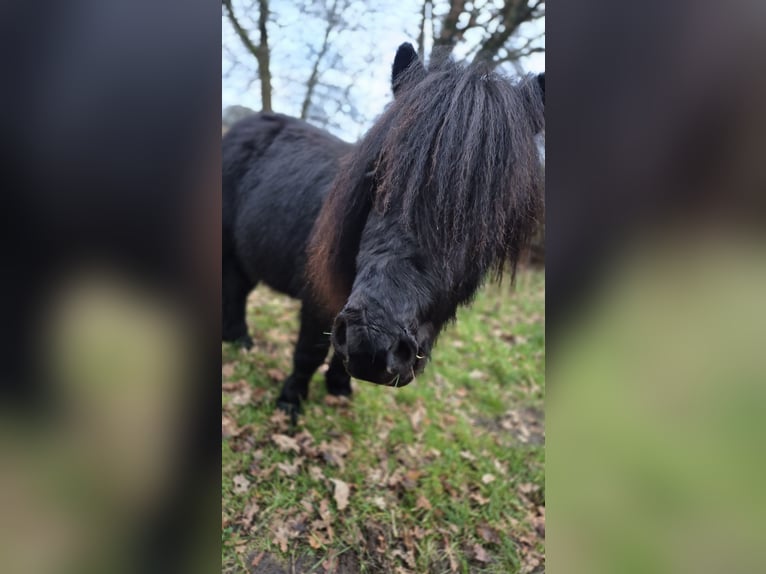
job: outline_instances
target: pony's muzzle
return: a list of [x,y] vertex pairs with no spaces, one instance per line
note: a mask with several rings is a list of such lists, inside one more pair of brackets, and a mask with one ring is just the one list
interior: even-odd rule
[[381,334],[377,329],[372,329],[352,311],[344,311],[336,318],[332,332],[332,342],[335,350],[340,356],[347,371],[352,377],[374,383],[398,387],[408,384],[414,377],[414,367],[418,357],[418,348],[415,339],[405,332],[394,338]]

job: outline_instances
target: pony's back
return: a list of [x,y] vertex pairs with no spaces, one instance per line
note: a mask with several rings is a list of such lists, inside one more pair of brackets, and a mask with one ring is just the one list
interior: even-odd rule
[[337,171],[340,158],[350,149],[351,145],[303,121],[279,114],[257,113],[236,123],[223,138],[222,149],[223,216],[222,225],[224,258],[235,258],[242,271],[252,283],[263,281],[270,286],[291,296],[298,297],[305,283],[304,271],[306,243],[323,200]]

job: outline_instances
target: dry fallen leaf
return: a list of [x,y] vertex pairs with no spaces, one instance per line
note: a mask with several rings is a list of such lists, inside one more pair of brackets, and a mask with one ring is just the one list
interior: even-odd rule
[[334,498],[336,502],[338,510],[344,510],[348,505],[348,500],[350,492],[349,487],[347,483],[339,479],[331,479],[335,486],[334,493]]
[[265,551],[262,551],[262,552],[254,557],[251,562],[251,566],[254,568],[257,567],[265,555]]
[[459,564],[449,543],[448,537],[445,535],[443,539],[445,550],[450,564],[450,568],[452,572],[458,572]]
[[414,551],[403,552],[403,551],[397,548],[392,551],[391,554],[392,556],[400,558],[408,567],[407,569],[401,566],[397,566],[395,570],[395,574],[410,574],[413,570],[416,564],[414,555]]
[[319,506],[318,511],[321,518],[324,523],[329,525],[331,523],[332,519],[329,508],[330,503],[326,498],[321,500]]
[[479,493],[471,493],[469,496],[470,499],[476,502],[480,505],[486,505],[489,501],[490,500],[484,497]]
[[416,509],[432,510],[432,506],[429,500],[424,496],[421,493],[418,497],[415,508]]
[[309,474],[312,479],[316,481],[324,480],[324,475],[320,467],[314,465],[310,465],[308,471],[309,469]]
[[443,426],[451,426],[457,423],[458,419],[457,417],[448,413],[443,413],[441,416]]
[[276,529],[274,533],[273,543],[278,545],[283,553],[287,551],[288,539],[288,534],[287,527],[281,523]]
[[420,431],[420,427],[426,412],[422,404],[418,404],[414,411],[409,416],[413,431],[418,432]]
[[235,367],[234,368],[234,363],[226,363],[222,365],[222,373],[223,377],[228,378],[232,377],[233,376]]
[[252,525],[253,521],[259,510],[258,505],[254,502],[250,502],[246,507],[243,514],[242,522],[244,526],[248,527]]
[[500,463],[500,461],[494,459],[493,463],[498,472],[503,475],[507,475],[508,471],[507,464]]
[[292,464],[284,462],[277,463],[277,468],[279,468],[285,476],[292,477],[296,476],[302,463],[304,459],[303,457],[298,457]]
[[533,483],[521,483],[518,487],[519,492],[522,494],[530,494],[536,492],[540,490],[539,486]]
[[477,528],[477,532],[480,537],[487,543],[494,544],[500,544],[501,540],[497,530],[490,526],[486,523],[481,523]]
[[233,492],[236,494],[241,494],[246,493],[250,485],[250,481],[242,474],[239,474],[233,477]]
[[492,483],[495,479],[495,476],[491,474],[484,474],[481,479],[484,484],[488,484]]
[[224,414],[222,416],[222,438],[227,438],[236,437],[241,431],[236,422],[230,417]]
[[268,369],[266,373],[269,378],[275,381],[280,382],[286,378],[285,373],[279,369],[273,368]]
[[250,404],[252,402],[253,390],[247,382],[242,380],[232,383],[224,383],[221,389],[229,395],[231,405],[236,406],[242,406]]
[[468,375],[469,379],[474,380],[482,380],[487,378],[487,374],[477,369],[473,369]]
[[327,463],[337,466],[343,469],[345,465],[344,458],[350,452],[352,445],[352,440],[349,434],[328,442],[323,440],[318,447],[318,452]]
[[271,438],[278,447],[280,451],[285,452],[292,450],[295,452],[300,452],[300,448],[296,440],[292,437],[282,434],[274,434]]
[[407,471],[402,479],[401,483],[404,488],[409,491],[414,490],[417,486],[417,482],[422,473],[421,471],[416,470],[412,469]]
[[461,451],[460,454],[461,458],[465,458],[463,459],[473,462],[477,461],[477,457],[468,451]]
[[484,548],[479,544],[477,543],[473,545],[473,550],[474,558],[478,561],[484,563],[490,563],[490,558],[488,554]]
[[330,573],[337,572],[337,558],[332,550],[328,555],[326,559],[321,563],[321,565],[325,572]]
[[530,574],[536,571],[537,567],[542,563],[541,558],[538,553],[531,552],[523,557],[522,563],[521,574]]
[[343,396],[328,395],[324,397],[323,401],[325,405],[333,407],[346,407],[350,406],[351,402],[349,397]]
[[381,496],[377,496],[372,499],[373,504],[381,510],[385,510],[386,508],[386,503],[385,499]]
[[320,548],[322,544],[321,543],[315,534],[311,533],[308,538],[309,546],[310,544],[311,548],[316,549]]
[[288,423],[290,419],[289,415],[285,413],[282,409],[275,409],[273,413],[269,419],[270,423],[275,426],[279,430],[286,430],[288,427]]

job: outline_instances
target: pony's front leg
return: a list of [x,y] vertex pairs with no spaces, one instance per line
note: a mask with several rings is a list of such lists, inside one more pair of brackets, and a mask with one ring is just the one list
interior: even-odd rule
[[299,336],[296,345],[293,358],[293,370],[284,383],[277,402],[277,407],[289,414],[294,424],[301,409],[301,400],[305,400],[308,395],[308,385],[313,375],[325,359],[330,345],[330,337],[326,334],[327,328],[326,321],[319,320],[304,304],[301,310],[301,320]]

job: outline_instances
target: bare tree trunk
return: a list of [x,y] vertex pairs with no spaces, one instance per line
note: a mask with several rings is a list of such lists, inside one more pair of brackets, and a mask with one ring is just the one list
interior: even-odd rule
[[424,0],[421,15],[421,22],[419,30],[418,43],[418,56],[422,62],[425,58],[425,31],[429,17],[433,19],[432,13],[433,7],[432,0]]
[[272,93],[270,62],[270,51],[268,43],[267,21],[269,13],[268,0],[259,0],[259,23],[260,43],[258,53],[256,57],[258,61],[258,66],[261,88],[262,110],[268,112],[272,112],[272,103],[271,99]]
[[245,47],[256,59],[258,63],[258,71],[261,88],[262,111],[272,111],[271,96],[272,92],[270,66],[270,52],[268,42],[268,34],[266,25],[268,18],[268,0],[259,0],[259,28],[260,40],[258,46],[253,42],[248,33],[241,24],[235,14],[230,0],[222,0],[222,4],[226,7],[229,20],[233,28]]

